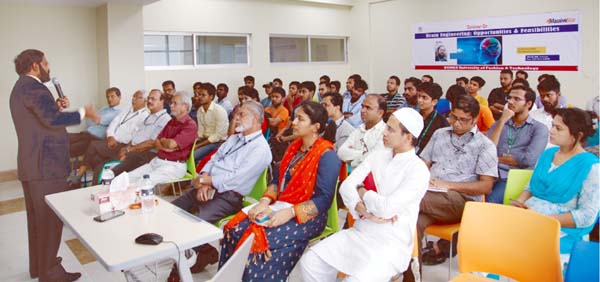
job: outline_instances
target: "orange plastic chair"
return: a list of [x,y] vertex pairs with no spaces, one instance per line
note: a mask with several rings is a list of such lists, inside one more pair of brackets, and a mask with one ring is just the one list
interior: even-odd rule
[[555,219],[529,210],[508,206],[488,203],[468,202],[465,207],[463,214],[458,242],[458,258],[460,275],[450,280],[455,282],[472,281],[496,281],[486,278],[471,274],[471,272],[483,272],[501,275],[522,282],[563,282],[559,253],[559,245],[560,223]]
[[453,224],[434,224],[427,227],[424,231],[425,234],[427,234],[438,237],[445,240],[450,241],[449,263],[448,272],[448,279],[452,278],[451,277],[452,265],[452,247],[455,243],[453,239],[455,234],[459,231],[460,223]]

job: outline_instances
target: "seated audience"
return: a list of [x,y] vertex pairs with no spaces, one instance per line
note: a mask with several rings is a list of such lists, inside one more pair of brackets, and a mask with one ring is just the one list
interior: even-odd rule
[[294,109],[298,105],[302,102],[302,97],[298,94],[298,90],[300,86],[300,82],[296,81],[292,81],[289,85],[289,89],[288,94],[284,102],[284,105],[287,109],[289,113],[292,113]]
[[356,168],[366,158],[368,154],[384,147],[382,137],[383,132],[385,128],[385,124],[382,118],[386,110],[387,104],[385,100],[381,95],[375,94],[366,95],[366,97],[362,103],[361,112],[361,117],[364,123],[354,130],[347,139],[341,146],[338,151],[338,155],[341,160],[351,165],[352,169]]
[[[479,109],[479,104],[473,97],[466,95],[458,97],[453,104],[449,119],[451,127],[443,128],[436,131],[420,156],[430,168],[431,179],[428,185],[447,192],[428,191],[423,198],[420,205],[420,210],[417,224],[418,240],[420,245],[426,227],[433,224],[448,224],[460,222],[466,201],[481,201],[482,196],[490,193],[498,171],[498,161],[494,144],[475,128],[475,122]],[[419,256],[423,263],[430,265],[442,263],[448,256],[435,248]]]
[[495,88],[489,94],[487,99],[490,109],[492,112],[495,120],[498,120],[501,116],[507,102],[508,96],[510,92],[512,86],[513,76],[513,72],[510,70],[502,70],[500,73],[500,83],[501,87]]
[[351,76],[348,80],[347,85],[349,88],[350,93],[348,95],[344,94],[343,108],[343,112],[344,116],[352,126],[356,128],[363,123],[360,116],[361,110],[361,105],[366,96],[366,90],[368,90],[368,85],[365,80],[360,79],[356,79]]
[[149,163],[145,164],[130,172],[130,179],[132,183],[136,183],[145,175],[149,175],[151,183],[154,185],[181,178],[186,174],[186,161],[190,156],[190,152],[197,135],[197,127],[195,122],[190,118],[188,114],[191,108],[191,97],[183,91],[179,91],[172,96],[171,101],[171,116],[173,117],[159,134],[155,142],[155,148],[158,152],[156,157],[152,159]]
[[288,122],[289,117],[289,113],[285,107],[283,106],[283,102],[285,99],[286,94],[284,89],[280,87],[274,87],[271,93],[272,106],[265,108],[264,112],[270,116],[267,118],[270,128],[272,128],[271,135],[275,137],[278,132],[281,132],[285,129]]
[[244,85],[250,88],[254,89],[255,87],[255,78],[253,76],[249,75],[248,75],[246,76],[245,76],[243,80],[244,80]]
[[[176,206],[194,213],[202,219],[214,224],[226,216],[237,213],[241,210],[243,197],[249,195],[261,173],[265,170],[271,161],[271,155],[269,147],[261,132],[261,124],[263,120],[263,109],[259,102],[247,101],[242,104],[232,121],[240,133],[230,136],[202,169],[199,175],[192,182],[194,189],[189,190],[172,202]],[[194,248],[198,255],[195,263],[191,268],[192,273],[199,273],[209,264],[215,264],[218,260],[218,251],[208,243]],[[168,282],[179,281],[177,266],[173,268]]]
[[[526,87],[526,88],[530,88],[530,85],[528,81],[521,78],[517,78],[512,81],[511,87],[520,85]],[[535,103],[534,102],[534,107],[536,108],[538,107],[535,107]]]
[[218,83],[216,93],[217,99],[216,103],[221,106],[226,110],[228,117],[230,117],[233,109],[233,106],[231,102],[227,99],[229,88],[225,83]]
[[526,82],[528,78],[528,73],[526,71],[522,70],[518,70],[516,73],[516,78],[524,79]]
[[558,146],[546,150],[542,153],[536,165],[530,181],[526,188],[516,200],[512,201],[512,205],[532,210],[559,220],[561,227],[561,237],[560,241],[561,261],[568,261],[570,250],[573,243],[580,240],[589,233],[597,219],[600,206],[599,188],[599,160],[597,156],[583,150],[582,141],[593,133],[591,118],[589,114],[578,108],[556,109],[550,135],[551,143]]
[[473,76],[470,80],[467,89],[467,94],[476,99],[481,106],[489,106],[487,100],[481,96],[480,97],[479,93],[481,89],[485,84],[487,82],[482,78],[478,76]]
[[456,84],[454,85],[457,85],[465,89],[466,91],[466,88],[469,82],[469,80],[468,78],[463,76],[463,77],[456,78]]
[[[353,227],[336,233],[325,239],[309,249],[303,256],[301,263],[303,281],[316,282],[336,281],[338,271],[345,273],[348,281],[389,281],[393,276],[406,270],[412,257],[414,233],[419,210],[419,204],[428,187],[429,177],[428,169],[415,153],[416,141],[423,127],[423,119],[414,109],[403,108],[398,110],[390,117],[383,135],[385,149],[374,152],[346,178],[341,187],[340,192],[347,207],[356,220]],[[363,187],[363,181],[371,175],[376,187]]]
[[198,132],[195,146],[194,157],[195,162],[197,163],[223,143],[227,138],[227,133],[229,126],[229,122],[227,113],[225,109],[214,102],[213,101],[216,94],[216,88],[210,83],[204,83],[200,85],[199,94],[199,99],[200,107],[197,113],[197,124]]
[[384,121],[386,121],[391,115],[394,112],[398,109],[404,107],[406,104],[406,99],[402,94],[398,92],[400,85],[400,80],[397,76],[393,75],[388,78],[386,87],[387,93],[382,95],[386,98],[387,104],[387,108],[386,112],[384,116]]
[[[538,77],[537,82],[538,80],[538,86],[543,81],[547,79],[554,79],[552,80],[558,81],[558,80],[555,75],[547,74],[542,74]],[[561,95],[560,95],[558,99],[558,103],[560,107],[560,108],[564,108],[568,106],[568,104],[565,96]],[[536,107],[538,108],[542,108],[544,99],[541,94],[537,96],[536,101]]]
[[548,129],[542,124],[534,119],[529,115],[529,111],[535,102],[535,93],[529,88],[521,86],[512,87],[508,99],[508,107],[504,109],[500,118],[492,127],[488,133],[488,136],[497,148],[498,164],[499,162],[498,173],[499,177],[493,188],[491,193],[486,196],[486,202],[503,204],[504,199],[504,195],[508,173],[509,169],[533,169],[540,155],[544,150],[546,146],[548,138]]
[[71,184],[72,187],[79,187],[80,183],[78,181],[88,169],[92,169],[94,175],[92,179],[92,183],[96,184],[98,176],[102,169],[105,162],[118,158],[118,154],[121,148],[125,147],[132,139],[138,128],[141,127],[144,120],[149,114],[146,108],[146,90],[137,90],[132,97],[132,107],[119,113],[112,121],[107,129],[107,140],[96,140],[91,142],[84,155],[83,160]]
[[124,147],[119,150],[117,159],[122,162],[112,169],[116,177],[124,171],[129,172],[151,161],[156,155],[155,143],[159,134],[171,119],[171,117],[163,107],[163,96],[160,90],[154,89],[150,91],[147,100],[147,106],[149,113],[143,121],[142,125],[136,129],[130,142]]
[[[311,101],[305,101],[298,108],[292,127],[298,139],[291,144],[286,152],[280,167],[260,202],[250,209],[248,213],[239,212],[224,227],[224,237],[222,241],[219,265],[222,266],[232,256],[240,242],[250,234],[254,234],[255,238],[250,251],[250,256],[245,266],[242,281],[285,281],[296,264],[311,239],[321,234],[327,224],[327,213],[335,194],[335,187],[340,169],[340,161],[336,155],[331,142],[319,138],[319,134],[323,131],[327,118],[325,109],[319,104]],[[255,222],[270,214],[269,205],[276,201],[288,203],[291,207],[280,209],[270,215],[267,221],[260,225]]]
[[447,100],[453,103],[456,98],[461,95],[467,95],[467,93],[464,87],[457,85],[451,85],[447,90],[445,95]]
[[418,111],[418,101],[417,88],[421,83],[422,81],[415,77],[410,77],[404,80],[404,91],[403,96],[405,97],[406,101],[406,102],[405,106],[408,107],[412,108]]
[[[243,102],[248,101],[256,101],[260,103],[258,91],[256,89],[248,87],[249,86],[244,86],[239,88],[238,92],[238,96],[240,103],[235,107],[234,108],[232,112],[232,116],[236,116],[235,115],[243,103]],[[235,123],[229,123],[229,127],[227,133],[228,137],[236,133],[235,130]]]
[[98,124],[90,120],[86,120],[87,127],[85,131],[78,133],[68,133],[70,154],[71,157],[76,157],[84,154],[91,142],[97,140],[102,140],[106,139],[106,131],[109,125],[112,121],[120,112],[119,106],[121,97],[121,93],[118,87],[112,87],[106,90],[106,98],[108,106],[101,108],[97,113],[100,118]]
[[421,81],[422,82],[429,82],[433,83],[434,81],[433,77],[430,75],[426,74],[422,76]]
[[419,104],[420,113],[424,121],[425,127],[418,137],[415,149],[418,155],[422,152],[431,138],[431,137],[437,129],[449,126],[447,119],[438,113],[435,109],[438,102],[442,94],[442,88],[436,83],[425,82],[420,84],[417,88],[417,92]]
[[[330,86],[329,82],[323,81],[322,80],[319,84],[318,88],[318,92],[316,96],[317,100],[317,101],[314,102],[321,102],[324,94],[330,92]],[[313,101],[315,100],[314,98]]]
[[162,83],[163,95],[163,108],[166,109],[167,113],[170,114],[170,110],[171,100],[173,96],[176,92],[175,83],[171,80],[167,80]]
[[196,122],[197,122],[197,113],[199,108],[201,107],[199,95],[200,93],[200,87],[202,83],[200,82],[195,82],[193,85],[192,107],[189,114],[192,119]]
[[273,83],[273,87],[283,87],[283,83],[281,79],[279,78],[274,78],[272,82]]
[[542,101],[543,106],[531,112],[532,118],[540,122],[546,126],[550,130],[552,126],[554,112],[558,109],[563,107],[559,103],[561,95],[560,86],[560,82],[553,76],[539,82],[537,89]]
[[489,107],[488,106],[480,105],[480,111],[477,120],[477,127],[483,134],[487,134],[487,133],[495,121],[492,113]]
[[325,94],[321,103],[327,111],[328,119],[328,123],[324,135],[328,135],[327,131],[333,131],[333,135],[335,140],[334,145],[336,151],[338,151],[342,144],[346,141],[349,136],[355,129],[348,121],[344,119],[342,112],[342,108],[343,98],[339,93],[330,92]]
[[330,86],[330,91],[334,93],[340,93],[341,85],[340,81],[334,80],[336,81],[331,81]]
[[266,108],[271,106],[271,95],[273,88],[273,86],[272,81],[262,85],[265,91],[265,98],[264,98],[259,102],[262,104],[263,108]]

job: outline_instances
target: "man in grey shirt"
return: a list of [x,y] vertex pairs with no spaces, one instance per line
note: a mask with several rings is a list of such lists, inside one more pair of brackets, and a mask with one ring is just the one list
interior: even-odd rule
[[[261,124],[264,118],[262,105],[254,101],[247,101],[236,111],[233,121],[239,134],[231,135],[219,148],[192,183],[194,187],[171,203],[187,211],[195,211],[197,216],[213,224],[224,217],[236,213],[242,209],[243,196],[250,194],[259,176],[270,163],[272,158],[269,146],[261,131]],[[196,262],[191,268],[192,273],[197,273],[203,270],[206,265],[216,263],[218,259],[218,251],[207,243],[193,249],[198,253]],[[176,276],[178,272],[175,266],[170,276]],[[169,281],[177,281],[170,278]]]
[[[494,181],[498,174],[498,160],[495,146],[487,137],[477,130],[476,122],[479,111],[479,104],[474,98],[467,95],[462,95],[457,98],[452,106],[452,110],[449,115],[451,127],[441,128],[436,131],[420,156],[430,168],[430,190],[425,195],[421,202],[419,215],[417,223],[417,229],[420,245],[425,228],[436,223],[450,224],[460,222],[466,201],[478,201],[491,191]],[[442,263],[447,256],[437,249],[435,249],[422,255],[423,263],[432,264]]]
[[344,117],[342,111],[343,97],[338,93],[328,92],[323,95],[321,103],[325,108],[327,112],[329,119],[325,134],[327,134],[329,127],[335,126],[335,141],[334,145],[336,152],[341,146],[347,139],[354,129],[354,128]]
[[530,109],[535,102],[535,93],[530,88],[522,86],[515,86],[511,88],[508,97],[508,107],[503,110],[501,116],[489,130],[488,136],[497,147],[497,153],[499,164],[498,169],[499,177],[493,188],[492,192],[486,196],[486,201],[493,203],[503,203],[508,171],[513,168],[522,169],[533,169],[540,155],[544,150],[546,146],[548,138],[548,129],[541,123],[533,119],[529,114]]

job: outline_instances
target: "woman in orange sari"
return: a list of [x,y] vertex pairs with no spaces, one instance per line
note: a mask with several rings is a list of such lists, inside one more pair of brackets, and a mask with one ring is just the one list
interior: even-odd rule
[[[258,204],[249,210],[247,214],[241,211],[224,227],[225,236],[222,242],[219,266],[220,268],[251,233],[256,235],[250,253],[249,261],[244,272],[243,281],[285,281],[311,239],[321,234],[327,222],[327,212],[333,200],[340,164],[332,143],[318,136],[324,130],[327,117],[326,110],[316,102],[309,101],[301,104],[292,123],[293,132],[300,137],[289,146],[282,160],[280,168]],[[277,201],[289,203],[289,207],[270,213],[269,206]],[[269,220],[258,224],[265,216],[269,216]]]

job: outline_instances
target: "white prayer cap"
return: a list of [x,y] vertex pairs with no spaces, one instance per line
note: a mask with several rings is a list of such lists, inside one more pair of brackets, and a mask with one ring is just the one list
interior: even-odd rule
[[423,128],[424,124],[422,116],[415,110],[411,108],[406,107],[397,110],[393,112],[393,116],[416,138],[418,138]]

